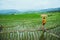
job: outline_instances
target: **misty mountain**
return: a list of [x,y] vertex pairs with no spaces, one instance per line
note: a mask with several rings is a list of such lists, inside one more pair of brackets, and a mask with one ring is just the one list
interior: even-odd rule
[[18,14],[22,13],[20,14],[26,13],[30,13],[41,12],[57,12],[55,11],[60,12],[60,8],[48,8],[50,9],[46,9],[38,10],[29,11],[23,12],[25,11],[22,12],[18,10],[13,9],[5,10],[0,10],[0,14]]
[[60,8],[50,8],[48,9],[40,10],[40,12],[60,12]]
[[0,14],[12,14],[20,12],[20,11],[14,9],[10,9],[8,10],[0,10]]

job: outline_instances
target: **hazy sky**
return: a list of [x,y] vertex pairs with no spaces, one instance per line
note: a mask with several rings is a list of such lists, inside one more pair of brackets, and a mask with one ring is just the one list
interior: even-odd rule
[[3,9],[11,9],[24,10],[37,10],[42,9],[53,8],[60,7],[60,0],[0,0],[0,10]]

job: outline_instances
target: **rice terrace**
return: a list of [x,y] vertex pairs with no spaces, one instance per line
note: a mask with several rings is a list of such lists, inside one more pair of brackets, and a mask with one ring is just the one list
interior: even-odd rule
[[60,0],[0,0],[0,40],[60,40]]
[[[46,12],[44,13],[43,11],[42,13],[38,12],[38,13],[31,13],[30,15],[29,13],[25,13],[25,14],[17,14],[16,16],[15,14],[10,14],[10,15],[0,15],[0,40],[60,40],[60,12]],[[49,15],[46,17],[46,24],[44,25],[45,31],[42,30],[42,17],[41,17],[41,14],[46,14],[46,15]],[[2,27],[2,28],[1,27]],[[2,30],[1,30],[2,29]]]

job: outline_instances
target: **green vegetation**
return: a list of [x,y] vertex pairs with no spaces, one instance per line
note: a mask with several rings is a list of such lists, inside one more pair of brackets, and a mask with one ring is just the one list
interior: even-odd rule
[[[37,13],[37,14],[32,13],[32,14],[27,14],[26,12],[25,14],[19,14],[19,15],[0,15],[0,25],[3,25],[4,28],[3,28],[3,31],[23,30],[22,29],[41,29],[41,26],[42,26],[42,18],[41,15],[42,13]],[[4,35],[2,34],[2,35],[0,33],[1,36],[0,39],[3,38],[3,39],[8,40],[10,39],[10,40],[19,40],[20,39],[20,40],[39,40],[40,37],[42,33],[42,31],[36,31],[36,32],[16,32],[16,33],[13,32],[13,33],[6,33]],[[47,28],[47,29],[51,29],[51,30],[47,30],[50,31],[51,33],[57,34],[58,36],[60,36],[59,34],[60,34],[60,31],[59,30],[60,30],[60,27],[59,26],[60,26],[60,18],[59,18],[60,17],[60,12],[46,12],[45,14],[47,14],[49,16],[46,18],[47,19],[47,22],[45,26],[45,28]],[[59,38],[54,37],[48,33],[46,31],[45,34],[44,34],[45,36],[44,36],[46,40],[59,40]],[[5,37],[2,37],[2,36],[5,36]],[[53,30],[52,28],[54,28]],[[18,37],[17,39],[16,37]],[[7,37],[6,37],[7,34]],[[18,36],[18,35],[20,35]],[[16,36],[14,37],[14,36]],[[43,36],[42,37],[43,38]],[[10,38],[8,39],[8,38]],[[44,14],[44,13],[43,13]],[[57,27],[57,28],[56,27]],[[12,35],[13,35],[13,36]],[[9,36],[9,37],[8,37]],[[28,38],[28,39],[27,39]]]

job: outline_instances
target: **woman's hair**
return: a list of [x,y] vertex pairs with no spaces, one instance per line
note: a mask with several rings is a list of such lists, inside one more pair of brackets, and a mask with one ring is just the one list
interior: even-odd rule
[[45,17],[42,18],[45,19]]

